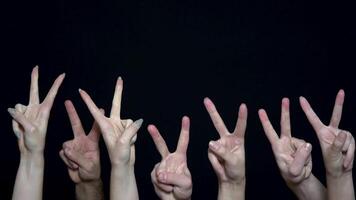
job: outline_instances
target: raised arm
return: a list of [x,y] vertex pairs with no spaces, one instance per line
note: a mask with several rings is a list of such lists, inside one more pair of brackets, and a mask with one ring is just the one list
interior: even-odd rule
[[326,171],[328,200],[354,200],[355,198],[352,173],[353,164],[355,148],[355,141],[351,133],[347,131],[338,128],[342,116],[342,112],[345,94],[343,90],[340,90],[337,95],[332,116],[329,125],[324,125],[313,110],[308,102],[304,97],[300,97],[300,104],[309,121],[317,134],[322,151]]
[[247,108],[245,104],[241,104],[235,129],[232,133],[229,132],[210,98],[205,98],[204,103],[207,110],[216,129],[221,138],[216,141],[211,141],[209,144],[208,157],[218,178],[219,187],[218,198],[220,200],[240,200],[245,199],[245,186],[246,182],[245,171],[245,159],[244,138],[247,121]]
[[16,178],[12,199],[17,200],[21,200],[25,199],[30,200],[40,200],[42,198],[44,163],[44,156],[45,140],[47,131],[47,127],[51,109],[58,90],[65,76],[64,74],[60,75],[55,81],[47,95],[44,101],[40,104],[38,88],[38,67],[36,66],[32,72],[31,79],[30,96],[28,105],[26,106],[19,104],[15,105],[15,109],[9,107],[8,111],[12,117],[13,130],[18,139],[18,144],[20,152],[20,162]]
[[68,172],[71,179],[75,184],[76,196],[76,200],[103,200],[104,198],[102,181],[100,177],[100,152],[98,143],[100,138],[100,130],[98,125],[95,121],[88,135],[86,135],[74,106],[71,101],[66,100],[65,105],[71,124],[74,137],[73,139],[68,141],[63,144],[63,149],[59,152],[60,156],[68,168]]
[[111,166],[110,199],[115,200],[123,199],[124,200],[130,199],[131,200],[138,199],[138,193],[134,171],[135,155],[135,148],[134,144],[136,140],[138,131],[142,124],[143,120],[141,119],[134,122],[130,119],[125,120],[121,118],[120,114],[123,85],[123,80],[119,77],[116,84],[115,91],[112,103],[112,107],[110,117],[106,117],[99,109],[92,100],[90,96],[84,90],[79,90],[81,96],[99,126],[107,148],[111,162]]
[[189,132],[190,122],[189,118],[185,116],[182,120],[182,123],[180,135],[177,147],[175,152],[170,153],[166,144],[164,140],[155,125],[149,125],[148,130],[156,146],[156,147],[162,158],[161,162],[155,165],[155,166],[151,173],[151,179],[156,193],[160,199],[165,200],[184,200],[191,199],[192,189],[192,181],[190,172],[187,165],[187,159],[186,154],[188,146],[189,140]]
[[280,124],[281,126],[281,133],[279,137],[268,118],[267,114],[264,109],[259,110],[259,116],[265,133],[271,145],[276,161],[282,176],[288,186],[300,200],[322,200],[326,198],[326,193],[325,188],[322,184],[312,173],[312,161],[311,154],[312,148],[311,144],[299,139],[292,137],[291,132],[289,104],[289,99],[285,97],[282,101],[282,107]]

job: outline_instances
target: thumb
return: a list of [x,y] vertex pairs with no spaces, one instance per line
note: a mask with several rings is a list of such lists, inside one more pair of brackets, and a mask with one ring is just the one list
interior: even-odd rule
[[133,140],[132,140],[142,125],[143,121],[143,119],[140,119],[136,121],[129,126],[124,132],[122,137],[123,141],[128,142],[126,143],[130,143],[130,141],[135,141]]
[[69,148],[65,148],[67,149],[64,149],[64,153],[67,158],[69,158],[69,160],[74,162],[75,163],[80,167],[85,167],[88,163],[87,159],[80,153],[79,152]]
[[341,131],[335,138],[330,148],[330,156],[337,156],[341,155],[342,149],[345,143],[347,138],[347,134],[343,131]]
[[289,173],[295,177],[300,175],[301,174],[303,169],[308,161],[308,159],[310,156],[312,148],[311,144],[307,143],[306,143],[303,145],[299,146],[296,153],[295,152],[295,157],[292,163],[289,168]]
[[224,160],[225,161],[227,161],[229,158],[229,153],[227,149],[222,145],[221,144],[220,142],[216,141],[210,141],[209,144],[209,149],[216,155],[220,158]]
[[192,182],[191,183],[191,178],[183,174],[180,174],[168,172],[162,172],[158,174],[158,178],[159,182],[170,185],[172,185],[176,186],[180,188],[188,188],[191,186]]

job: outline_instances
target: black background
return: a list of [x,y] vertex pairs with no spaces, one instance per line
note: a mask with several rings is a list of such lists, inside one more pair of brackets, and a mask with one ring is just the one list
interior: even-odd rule
[[[27,104],[31,70],[37,63],[40,67],[40,92],[43,99],[56,76],[66,71],[66,77],[53,107],[48,130],[45,157],[44,199],[74,199],[74,187],[58,154],[63,142],[73,137],[63,103],[67,99],[72,99],[87,129],[91,127],[92,117],[78,95],[78,87],[87,90],[97,104],[109,111],[116,78],[121,75],[125,82],[122,113],[125,118],[144,118],[144,128],[140,129],[136,147],[136,176],[141,199],[156,199],[150,179],[150,171],[160,158],[146,129],[149,122],[157,125],[171,150],[175,148],[179,133],[181,117],[186,114],[191,117],[191,136],[188,155],[188,164],[193,177],[193,199],[215,199],[217,195],[217,180],[207,157],[208,141],[219,138],[203,106],[203,99],[206,95],[212,98],[229,128],[233,129],[239,104],[245,102],[249,108],[248,126],[246,136],[247,199],[290,199],[294,197],[281,178],[270,147],[258,119],[257,110],[262,107],[266,108],[275,127],[279,131],[280,102],[283,96],[291,98],[292,134],[313,144],[313,173],[324,182],[325,172],[317,139],[299,106],[298,97],[302,95],[307,97],[322,120],[328,124],[337,91],[341,88],[345,89],[346,99],[341,127],[354,132],[356,90],[354,77],[356,33],[354,5],[344,2],[274,0],[218,1],[139,1],[135,0],[113,1],[71,1],[65,0],[41,1],[3,2],[1,8],[1,49],[1,126],[1,154],[0,199],[10,199],[19,160],[16,139],[12,132],[11,121],[6,109],[18,103]],[[104,144],[101,140],[102,160],[102,174],[107,198],[109,187],[110,165]]]

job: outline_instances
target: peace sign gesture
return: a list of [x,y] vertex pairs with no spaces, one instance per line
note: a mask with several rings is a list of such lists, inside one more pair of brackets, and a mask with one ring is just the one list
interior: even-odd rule
[[38,153],[42,154],[44,150],[47,127],[51,109],[58,90],[62,83],[65,76],[65,74],[61,74],[61,75],[57,77],[43,102],[41,104],[39,97],[38,80],[39,76],[38,71],[38,65],[33,70],[31,76],[31,82],[29,102],[27,106],[17,104],[14,109],[9,107],[8,111],[13,118],[12,124],[13,126],[13,130],[19,141],[19,146],[21,154],[30,153]]
[[210,141],[209,146],[208,157],[218,177],[220,183],[225,182],[240,184],[244,184],[245,180],[245,160],[244,137],[246,128],[247,120],[247,108],[245,104],[241,104],[239,110],[238,119],[234,130],[231,134],[226,127],[215,106],[209,98],[205,98],[204,101],[205,106],[216,129],[220,136],[220,139],[216,141]]
[[189,170],[187,166],[187,161],[186,154],[189,141],[189,132],[190,122],[189,118],[185,116],[182,120],[182,123],[180,135],[176,151],[172,153],[170,153],[166,144],[164,140],[160,134],[157,128],[153,125],[148,125],[148,130],[162,158],[161,162],[156,165],[153,170],[151,174],[151,178],[157,195],[163,200],[174,199],[190,199],[192,192],[192,184],[191,175]]
[[337,94],[333,111],[331,119],[329,125],[324,125],[316,114],[311,107],[308,101],[304,97],[300,97],[300,104],[311,125],[312,125],[316,133],[320,143],[324,159],[326,170],[329,175],[335,176],[339,176],[345,173],[352,171],[354,157],[355,147],[355,140],[350,132],[338,128],[341,119],[343,106],[345,95],[344,91],[340,90]]
[[85,183],[97,181],[100,181],[100,153],[98,144],[100,136],[100,129],[97,123],[95,121],[88,135],[86,135],[82,125],[79,117],[71,101],[67,100],[65,103],[65,105],[71,124],[74,136],[73,139],[68,141],[63,144],[63,148],[60,152],[60,156],[67,166],[68,168],[69,175],[74,183]]
[[111,110],[110,117],[106,117],[95,104],[89,95],[83,90],[79,89],[80,94],[87,106],[92,115],[98,124],[102,133],[105,143],[107,147],[112,165],[129,165],[133,166],[135,161],[135,150],[134,143],[136,139],[136,135],[139,128],[141,127],[143,120],[141,119],[134,122],[130,119],[122,120],[120,115],[121,107],[121,103],[123,87],[123,80],[119,77],[116,84],[114,96],[112,102],[112,106]]

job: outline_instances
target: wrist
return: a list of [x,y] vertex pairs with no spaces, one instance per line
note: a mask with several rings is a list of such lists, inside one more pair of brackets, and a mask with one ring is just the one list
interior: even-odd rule
[[76,187],[79,188],[88,189],[93,188],[97,188],[102,186],[102,184],[103,184],[101,179],[99,177],[99,179],[88,181],[80,182],[76,184]]
[[286,181],[287,185],[300,200],[307,199],[325,199],[326,197],[326,190],[323,184],[312,174],[310,174],[310,176],[297,183],[290,182]]
[[246,183],[246,179],[244,178],[238,181],[219,181],[218,186],[219,184],[219,189],[224,189],[235,190],[239,190],[243,188],[245,188]]
[[30,153],[26,154],[21,154],[20,161],[20,166],[26,167],[32,169],[38,169],[38,168],[42,169],[44,165],[44,155],[40,153],[39,154],[35,153]]

